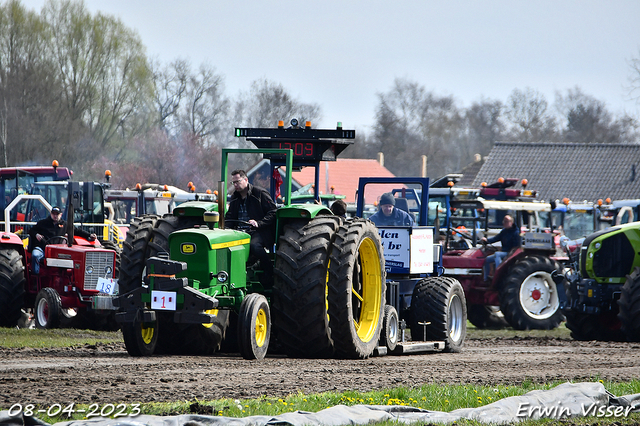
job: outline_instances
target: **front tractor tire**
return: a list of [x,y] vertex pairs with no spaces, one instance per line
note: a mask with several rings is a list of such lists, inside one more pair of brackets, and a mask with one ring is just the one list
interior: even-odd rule
[[57,291],[48,287],[44,287],[37,295],[35,301],[35,323],[37,328],[42,329],[50,329],[59,327],[63,316],[62,309],[61,298]]
[[461,352],[466,336],[466,328],[467,316],[465,294],[462,286],[459,281],[451,277],[432,277],[421,280],[414,288],[411,301],[410,314],[410,328],[413,341],[445,341],[444,352]]
[[333,355],[333,343],[329,329],[329,320],[327,310],[327,282],[330,248],[340,224],[340,218],[332,216],[319,216],[307,223],[296,221],[285,226],[283,234],[279,239],[274,271],[274,285],[272,301],[274,328],[278,343],[286,354],[292,357],[328,357]]
[[622,288],[621,295],[618,304],[619,312],[618,317],[621,323],[621,328],[629,342],[640,342],[640,267],[635,267],[633,272],[629,275],[627,275],[625,283]]
[[516,330],[527,330],[536,329],[549,330],[557,327],[563,319],[558,296],[558,290],[551,273],[560,268],[559,264],[545,256],[537,255],[531,255],[518,260],[511,268],[502,284],[501,290],[499,294],[501,310],[507,322]]
[[0,249],[0,327],[13,327],[17,325],[22,315],[22,309],[24,304],[25,282],[24,268],[21,255],[15,249]]
[[138,357],[143,356],[151,356],[155,351],[159,335],[159,322],[156,320],[149,323],[144,323],[137,320],[133,322],[124,323],[122,326],[122,331],[123,337],[127,351],[130,355]]
[[358,359],[367,358],[371,356],[379,341],[384,314],[386,285],[384,260],[381,242],[377,229],[371,221],[361,219],[346,222],[339,229],[330,255],[328,301],[329,324],[336,354],[340,357]]
[[571,336],[574,340],[583,341],[614,341],[619,342],[626,341],[625,335],[621,328],[621,323],[615,311],[611,311],[598,314],[588,314],[572,311],[565,312],[566,320],[566,326],[571,332]]
[[262,295],[254,293],[248,295],[241,304],[238,321],[238,338],[240,354],[244,359],[253,360],[262,360],[266,356],[269,346],[271,330],[271,318],[269,306],[267,299]]

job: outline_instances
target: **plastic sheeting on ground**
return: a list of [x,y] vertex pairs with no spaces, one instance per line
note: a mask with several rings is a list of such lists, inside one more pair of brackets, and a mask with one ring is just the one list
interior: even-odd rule
[[[640,412],[640,394],[617,397],[607,392],[602,383],[565,383],[549,390],[536,390],[521,396],[508,397],[482,407],[458,409],[450,412],[435,412],[407,406],[376,406],[368,405],[346,406],[334,406],[315,413],[299,411],[273,416],[253,416],[241,418],[195,415],[161,416],[141,415],[134,417],[122,417],[117,419],[99,418],[84,420],[60,422],[54,426],[181,426],[185,425],[192,426],[226,425],[237,426],[287,425],[298,426],[332,426],[370,424],[389,420],[407,423],[421,422],[426,423],[449,423],[462,419],[470,419],[486,423],[513,423],[521,420],[547,418],[555,420],[591,416],[612,418],[625,417],[635,412]],[[0,425],[43,425],[47,424],[32,417],[23,416],[11,417],[3,410],[0,414]]]

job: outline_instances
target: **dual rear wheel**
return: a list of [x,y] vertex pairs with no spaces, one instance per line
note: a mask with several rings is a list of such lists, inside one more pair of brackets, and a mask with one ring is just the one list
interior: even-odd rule
[[346,221],[334,216],[320,216],[307,223],[292,223],[287,226],[280,240],[276,260],[273,298],[274,328],[279,343],[287,355],[306,357],[327,357],[336,355],[347,358],[368,358],[377,345],[382,327],[385,302],[385,277],[381,243],[377,230],[371,222],[361,219]]

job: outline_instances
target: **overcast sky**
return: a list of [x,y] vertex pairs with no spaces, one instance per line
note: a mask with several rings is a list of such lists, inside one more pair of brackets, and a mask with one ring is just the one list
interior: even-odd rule
[[[631,72],[629,60],[640,56],[640,0],[465,1],[400,0],[392,1],[285,0],[281,1],[257,0],[235,1],[199,0],[85,0],[92,13],[99,11],[118,17],[129,27],[138,31],[150,57],[167,63],[178,58],[189,59],[195,70],[203,61],[213,65],[224,78],[227,96],[235,97],[240,91],[247,91],[254,80],[264,78],[282,84],[297,100],[321,105],[323,117],[314,127],[332,127],[340,120],[346,128],[369,130],[374,121],[378,93],[389,91],[395,78],[404,78],[416,82],[439,96],[452,95],[463,108],[483,98],[505,101],[513,90],[530,87],[544,94],[551,105],[556,93],[578,86],[585,93],[605,102],[611,113],[640,115],[638,102],[630,100],[627,88]],[[45,0],[21,0],[29,8],[40,11]]]

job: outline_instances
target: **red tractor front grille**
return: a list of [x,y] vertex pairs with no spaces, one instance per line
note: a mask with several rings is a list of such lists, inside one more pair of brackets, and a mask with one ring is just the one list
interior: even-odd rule
[[86,253],[84,277],[84,290],[96,290],[99,278],[114,278],[114,252],[100,251],[91,251]]

